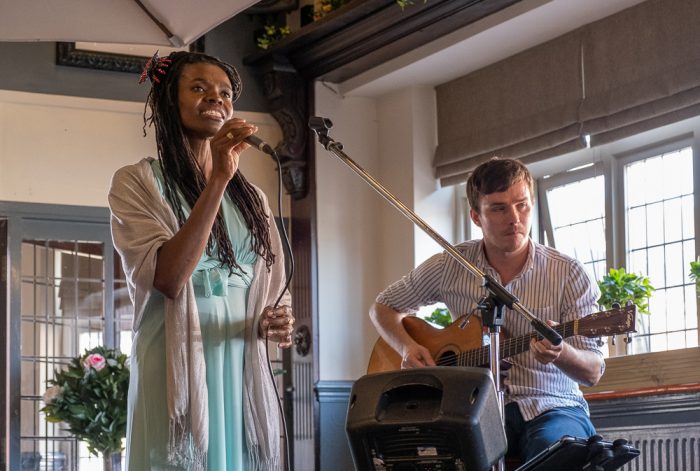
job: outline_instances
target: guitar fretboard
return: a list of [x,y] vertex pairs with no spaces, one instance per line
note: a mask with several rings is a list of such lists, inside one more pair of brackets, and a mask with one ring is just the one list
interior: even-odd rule
[[[479,348],[459,353],[444,360],[441,359],[438,363],[443,366],[451,365],[471,367],[476,367],[488,365],[490,361],[490,349],[488,344]],[[530,340],[541,337],[535,332],[523,336],[507,339],[500,342],[500,358],[504,359],[529,350]],[[579,321],[572,321],[551,328],[564,338],[566,338],[576,335],[576,325]]]

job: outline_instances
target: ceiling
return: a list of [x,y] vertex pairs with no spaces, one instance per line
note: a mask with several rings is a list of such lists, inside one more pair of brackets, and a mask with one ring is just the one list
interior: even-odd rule
[[566,33],[581,26],[595,21],[642,2],[641,0],[523,0],[511,6],[371,69],[336,85],[340,94],[352,96],[378,96],[390,91],[413,85],[425,85],[434,86],[464,75],[517,53]]
[[180,47],[191,43],[208,31],[254,4],[257,0],[167,0],[29,0],[0,0],[0,41],[55,41],[142,44]]

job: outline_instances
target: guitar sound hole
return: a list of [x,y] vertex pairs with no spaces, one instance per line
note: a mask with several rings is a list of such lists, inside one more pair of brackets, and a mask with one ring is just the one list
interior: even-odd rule
[[441,355],[437,363],[440,366],[457,366],[456,353],[452,351],[447,351]]

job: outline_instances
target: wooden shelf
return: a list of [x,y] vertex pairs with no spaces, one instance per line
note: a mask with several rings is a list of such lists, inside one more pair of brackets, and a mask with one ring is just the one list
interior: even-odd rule
[[346,80],[416,48],[490,15],[522,0],[415,0],[414,4],[402,10],[394,0],[353,0],[337,10],[295,32],[266,51],[261,51],[244,58],[244,65],[263,66],[271,62],[284,62],[289,64],[306,80],[320,79],[336,83]]
[[605,398],[614,396],[635,395],[648,395],[681,392],[680,389],[694,389],[700,382],[700,348],[695,347],[685,349],[610,358],[606,359],[606,370],[601,380],[596,386],[588,388],[581,388],[586,398]]

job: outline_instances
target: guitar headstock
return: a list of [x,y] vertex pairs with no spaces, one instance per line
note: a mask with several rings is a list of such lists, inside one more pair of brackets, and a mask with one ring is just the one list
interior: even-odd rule
[[635,328],[636,320],[636,305],[632,304],[630,306],[618,307],[608,310],[595,313],[578,320],[576,335],[591,337],[609,336],[631,332],[636,332]]

